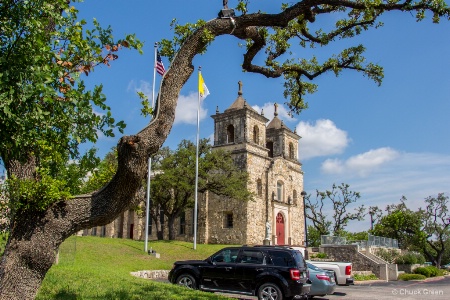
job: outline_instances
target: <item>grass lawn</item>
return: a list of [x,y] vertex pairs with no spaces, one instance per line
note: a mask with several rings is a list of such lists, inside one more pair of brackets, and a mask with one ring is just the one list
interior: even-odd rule
[[77,299],[156,299],[170,300],[175,299],[229,299],[222,296],[204,292],[194,291],[171,284],[157,282],[132,276],[130,272],[142,270],[156,270],[171,269],[173,262],[177,260],[194,259],[203,259],[220,249],[225,245],[197,245],[197,250],[193,250],[193,244],[179,241],[149,241],[149,247],[161,254],[160,260],[144,252],[144,242],[125,239],[115,239],[86,236],[86,237],[73,236],[66,240],[60,247],[59,263],[51,268],[47,274],[40,289],[36,299],[62,299],[66,300]]

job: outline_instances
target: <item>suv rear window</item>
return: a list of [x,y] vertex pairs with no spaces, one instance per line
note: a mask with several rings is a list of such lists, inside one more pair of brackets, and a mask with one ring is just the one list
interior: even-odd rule
[[305,267],[305,263],[303,255],[298,251],[293,251],[293,256],[296,262],[297,266],[301,267]]
[[[286,251],[282,251],[270,250],[268,252],[271,258],[272,262],[272,264],[276,266],[289,267],[297,267],[297,263],[292,256],[290,252]],[[297,251],[292,251],[292,253],[295,252]]]

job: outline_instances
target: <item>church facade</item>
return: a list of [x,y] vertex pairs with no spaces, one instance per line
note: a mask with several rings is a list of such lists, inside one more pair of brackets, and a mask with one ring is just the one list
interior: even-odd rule
[[[303,195],[303,174],[298,156],[299,135],[287,128],[279,118],[276,104],[273,118],[270,120],[252,108],[243,97],[242,83],[239,82],[238,96],[228,109],[221,113],[217,108],[214,118],[214,140],[213,149],[223,149],[230,152],[236,164],[249,173],[249,181],[247,187],[254,195],[253,200],[245,202],[223,197],[207,192],[198,196],[198,214],[197,239],[198,243],[229,244],[253,244],[304,245],[305,237]],[[144,240],[145,224],[145,216],[134,211],[128,211],[111,224],[101,228],[86,230],[84,234],[140,239]],[[193,241],[193,210],[188,210],[177,221],[177,240]],[[151,225],[149,239],[156,239],[156,234]]]

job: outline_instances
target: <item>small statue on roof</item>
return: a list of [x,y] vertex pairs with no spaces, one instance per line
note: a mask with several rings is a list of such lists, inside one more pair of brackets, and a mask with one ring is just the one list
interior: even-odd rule
[[228,4],[227,6],[228,0],[223,0],[223,9],[227,10],[228,8]]

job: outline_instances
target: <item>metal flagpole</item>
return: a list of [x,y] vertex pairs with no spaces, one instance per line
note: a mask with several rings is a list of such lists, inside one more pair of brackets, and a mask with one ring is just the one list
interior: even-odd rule
[[[149,155],[148,162],[148,169],[147,188],[146,209],[146,217],[145,238],[145,242],[144,251],[148,253],[148,236],[149,232],[150,212],[150,190],[151,172],[152,159]],[[158,43],[155,43],[154,50],[154,70],[153,74],[152,95],[152,108],[154,108],[155,102],[155,85],[156,71],[157,51],[157,47]]]
[[[199,117],[200,111],[200,89],[198,92],[198,100],[197,121],[197,126],[196,147],[196,165],[195,186],[195,194],[194,215],[194,242],[193,249],[196,250],[197,236],[197,221],[198,215],[197,217],[198,197],[198,171],[199,149],[199,133],[200,115]],[[199,81],[200,79],[201,69],[201,65],[199,68]]]

